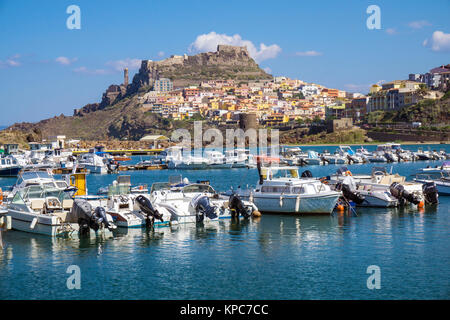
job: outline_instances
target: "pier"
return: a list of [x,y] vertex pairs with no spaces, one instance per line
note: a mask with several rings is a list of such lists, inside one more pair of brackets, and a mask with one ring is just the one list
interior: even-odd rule
[[[165,149],[113,149],[111,150],[104,150],[105,153],[108,153],[112,155],[122,155],[120,156],[127,155],[156,155],[162,152]],[[90,152],[87,150],[75,150],[77,151],[73,151],[73,155],[77,155],[84,154]]]

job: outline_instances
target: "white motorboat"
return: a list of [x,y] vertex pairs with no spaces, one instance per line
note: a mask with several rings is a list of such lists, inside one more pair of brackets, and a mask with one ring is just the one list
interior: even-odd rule
[[145,226],[149,227],[156,226],[164,226],[169,225],[170,215],[166,210],[159,210],[152,205],[149,199],[148,187],[144,186],[140,186],[137,188],[131,186],[130,176],[119,176],[107,189],[108,198],[106,202],[106,212],[112,216],[114,222],[118,227],[129,228],[140,228]]
[[307,157],[304,159],[308,165],[319,165],[323,162],[322,161],[317,152],[313,151],[308,151]]
[[298,171],[298,167],[262,167],[258,164],[259,175],[260,177],[255,188],[249,189],[244,189],[238,188],[235,193],[243,199],[254,203],[261,212],[284,213],[304,214],[323,213],[331,213],[333,210],[341,193],[331,190],[329,186],[316,179],[309,177],[299,177]]
[[233,164],[231,161],[227,161],[226,157],[225,157],[221,152],[213,150],[209,150],[204,152],[204,157],[208,160],[208,164],[207,168],[210,169],[227,169],[231,168]]
[[352,175],[346,168],[342,168],[337,171],[345,172],[346,174],[338,174],[332,177],[333,179],[341,180],[350,174],[354,180],[358,190],[363,189],[369,191],[379,189],[383,189],[397,199],[400,205],[409,204],[423,206],[425,202],[430,203],[436,203],[437,199],[433,199],[432,190],[426,190],[422,188],[422,184],[405,180],[406,178],[397,174],[388,173],[384,167],[373,167],[371,175]]
[[354,152],[350,146],[339,146],[339,147],[336,152],[342,157],[347,158],[349,163],[363,163],[364,161],[363,157],[358,155]]
[[383,187],[371,185],[360,185],[355,178],[359,180],[364,179],[370,179],[371,175],[360,175],[352,176],[351,172],[345,167],[343,167],[338,169],[335,175],[330,176],[330,185],[336,190],[341,191],[343,195],[347,200],[352,201],[358,206],[367,207],[394,207],[398,206],[398,200],[389,193],[384,185]]
[[245,149],[234,149],[230,150],[226,150],[225,152],[225,156],[227,163],[231,163],[232,164],[232,168],[243,168],[254,165],[253,160],[252,162],[253,156]]
[[99,174],[104,174],[108,173],[108,168],[104,160],[104,158],[99,156],[93,152],[91,152],[84,154],[80,155],[77,164],[77,166],[81,168],[85,168],[87,171],[88,169],[90,173]]
[[437,174],[444,173],[442,174],[450,173],[450,162],[447,161],[442,164],[443,165],[433,167],[429,166],[428,166],[425,168],[418,169],[418,173]]
[[150,198],[151,202],[155,207],[167,210],[171,215],[170,224],[208,222],[217,221],[221,219],[231,218],[233,215],[248,218],[258,210],[254,204],[246,201],[242,201],[235,195],[231,195],[230,198],[221,197],[210,185],[202,183],[191,183],[186,179],[177,183],[171,178],[169,183],[155,183],[152,185]]
[[18,178],[15,184],[12,188],[11,192],[9,192],[7,197],[8,201],[12,200],[13,195],[20,189],[28,186],[41,185],[39,186],[55,189],[66,192],[71,198],[77,190],[77,188],[71,186],[67,181],[63,180],[59,180],[55,179],[51,171],[52,170],[44,169],[39,170],[37,169],[24,169],[19,173]]
[[427,184],[434,183],[436,187],[437,191],[439,195],[450,196],[450,173],[448,172],[441,172],[437,173],[428,173],[416,174],[415,178],[413,180],[417,182],[419,182],[423,184]]
[[16,230],[52,236],[69,236],[90,234],[91,230],[102,233],[113,230],[115,226],[112,222],[112,217],[106,214],[102,207],[93,208],[86,200],[74,200],[64,191],[45,185],[30,185],[17,190],[8,206],[8,213],[12,219],[12,228]]
[[200,169],[206,169],[209,163],[209,162],[206,158],[193,156],[189,153],[190,154],[183,154],[183,148],[178,146],[173,146],[165,150],[167,155],[166,156],[166,162],[169,169],[189,169],[193,170]]

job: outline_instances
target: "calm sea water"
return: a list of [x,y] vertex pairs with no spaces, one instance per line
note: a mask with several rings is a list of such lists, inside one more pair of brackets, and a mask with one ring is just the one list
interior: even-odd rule
[[[236,222],[226,221],[201,227],[180,225],[177,229],[159,227],[153,231],[137,230],[124,231],[112,238],[99,238],[77,240],[59,239],[13,231],[5,232],[3,238],[5,248],[0,251],[0,299],[450,299],[450,197],[441,197],[438,207],[427,207],[423,213],[413,209],[357,209],[357,216],[342,215],[297,217],[285,215],[265,215],[257,220]],[[169,175],[182,174],[192,181],[208,179],[217,190],[223,191],[239,185],[254,185],[257,179],[257,170],[233,169],[201,171],[142,171],[129,173],[134,184],[166,181]],[[421,167],[440,165],[443,161],[393,164],[393,172],[408,176]],[[66,268],[71,265],[78,265],[81,270],[81,290],[68,290]],[[369,265],[378,265],[381,270],[381,290],[368,290],[366,283],[369,276],[366,272]],[[97,189],[112,182],[117,175],[89,175],[88,182],[90,193],[96,193]],[[336,171],[337,165],[306,167],[316,176],[328,175]],[[373,164],[347,166],[354,173],[369,173]],[[0,179],[0,187],[14,184],[14,179]],[[436,149],[445,148],[450,151],[449,144],[430,147]],[[304,147],[321,151],[323,147]],[[418,146],[404,146],[415,151]],[[330,151],[334,151],[335,147],[324,147]]]

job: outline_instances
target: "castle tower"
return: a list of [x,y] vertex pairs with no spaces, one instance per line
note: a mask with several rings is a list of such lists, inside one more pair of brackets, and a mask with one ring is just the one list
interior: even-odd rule
[[125,68],[124,71],[124,81],[123,85],[126,86],[128,85],[129,78],[128,77],[128,68]]

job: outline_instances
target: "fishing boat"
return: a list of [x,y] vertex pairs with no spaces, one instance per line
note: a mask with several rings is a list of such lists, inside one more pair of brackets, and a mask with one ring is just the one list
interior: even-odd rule
[[16,177],[21,169],[22,168],[14,157],[10,156],[0,158],[0,177]]
[[102,207],[93,208],[86,200],[73,200],[67,192],[45,185],[30,185],[17,190],[8,206],[8,214],[12,219],[12,228],[16,230],[52,236],[62,236],[83,235],[90,234],[91,229],[94,233],[101,232],[112,231],[116,227],[113,223],[112,217],[106,214]]
[[309,171],[305,171],[300,178],[297,167],[263,167],[259,164],[258,166],[259,178],[255,188],[247,189],[238,188],[235,193],[243,199],[254,203],[261,212],[280,213],[308,214],[325,213],[330,214],[333,210],[341,193],[331,190],[329,186],[316,179],[313,178]]
[[247,201],[242,201],[237,195],[233,194],[229,197],[220,196],[209,184],[200,182],[196,183],[190,183],[186,178],[182,180],[181,177],[170,177],[168,182],[154,183],[151,188],[151,194],[150,198],[151,202],[154,206],[167,210],[171,215],[170,221],[171,225],[183,223],[194,223],[211,222],[229,218],[233,216],[248,218],[258,210],[255,205]]

